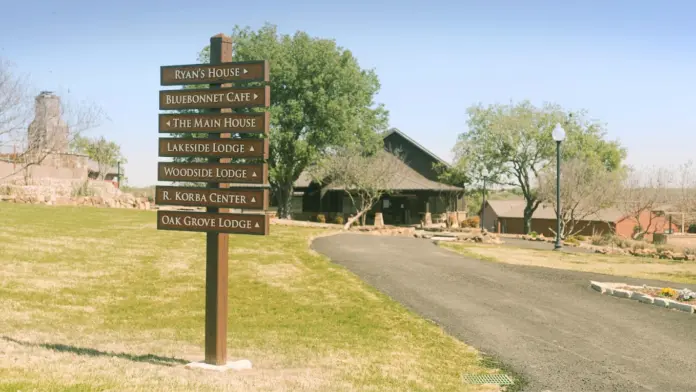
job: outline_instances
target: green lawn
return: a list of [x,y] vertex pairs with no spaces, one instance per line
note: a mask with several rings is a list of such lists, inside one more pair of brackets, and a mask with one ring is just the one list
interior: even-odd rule
[[113,209],[32,206],[1,203],[0,214],[0,390],[5,391],[289,391],[434,391],[497,390],[492,388],[462,385],[461,373],[493,372],[474,350],[444,333],[438,326],[420,318],[363,283],[352,274],[308,249],[311,237],[329,233],[320,229],[273,226],[269,237],[230,235],[228,359],[250,358],[255,368],[244,372],[213,373],[183,368],[186,363],[203,359],[205,234],[155,230],[155,212]]

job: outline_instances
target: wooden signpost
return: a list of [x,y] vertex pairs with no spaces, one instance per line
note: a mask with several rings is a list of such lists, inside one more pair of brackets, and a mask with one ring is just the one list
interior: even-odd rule
[[[208,133],[207,138],[159,138],[159,157],[208,157],[208,163],[186,163],[158,162],[158,181],[205,182],[207,187],[156,186],[156,205],[189,206],[206,207],[206,212],[178,211],[157,211],[157,228],[161,230],[206,232],[206,305],[205,328],[205,365],[227,366],[226,349],[228,285],[228,233],[262,235],[269,235],[269,216],[265,213],[269,200],[267,163],[260,161],[268,159],[269,112],[231,113],[232,108],[270,107],[270,87],[233,87],[226,83],[269,82],[269,66],[267,61],[232,62],[232,40],[220,33],[210,39],[210,64],[162,66],[160,72],[161,86],[209,84],[207,89],[163,90],[159,92],[160,110],[207,109],[204,113],[185,114],[169,113],[159,115],[159,133]],[[244,213],[229,213],[228,208],[244,209]],[[261,134],[264,138],[242,137],[247,134]],[[244,159],[244,163],[231,163],[231,159]],[[247,210],[261,210],[261,213],[246,213]],[[231,133],[240,134],[241,138],[231,138]]]

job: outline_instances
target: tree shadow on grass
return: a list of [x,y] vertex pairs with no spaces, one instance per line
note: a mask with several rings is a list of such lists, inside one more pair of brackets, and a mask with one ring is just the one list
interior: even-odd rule
[[157,356],[152,354],[136,355],[125,353],[120,353],[101,351],[95,349],[72,346],[63,344],[37,343],[26,342],[14,339],[6,336],[2,336],[3,340],[24,346],[33,347],[39,347],[64,353],[69,353],[86,356],[97,357],[114,357],[127,360],[165,366],[174,366],[178,364],[186,364],[190,362],[182,359],[170,357]]

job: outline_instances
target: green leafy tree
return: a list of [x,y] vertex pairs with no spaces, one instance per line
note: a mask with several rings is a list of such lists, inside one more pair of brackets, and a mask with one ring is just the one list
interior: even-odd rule
[[[375,103],[374,97],[381,87],[375,71],[362,69],[351,52],[337,45],[333,40],[310,37],[307,33],[298,31],[293,35],[279,34],[275,26],[267,24],[257,31],[236,26],[232,35],[234,61],[268,60],[270,68],[271,104],[271,125],[269,171],[270,183],[278,204],[278,215],[282,218],[290,218],[293,184],[304,170],[335,147],[343,147],[357,144],[376,150],[380,148],[381,139],[378,133],[386,129],[388,113],[383,106]],[[209,48],[205,47],[199,57],[202,62],[209,62]]]
[[[294,183],[305,169],[334,148],[358,144],[376,150],[382,147],[378,133],[386,129],[388,113],[383,106],[375,103],[374,98],[380,87],[377,75],[373,70],[362,69],[351,52],[339,46],[333,40],[310,37],[306,32],[297,32],[293,35],[279,34],[275,26],[267,24],[257,31],[236,26],[232,35],[234,61],[268,60],[270,68],[271,106],[271,124],[269,170],[270,183],[278,204],[279,218],[289,218],[291,213],[291,200]],[[209,47],[205,47],[199,57],[201,62],[209,62]]]
[[615,141],[605,141],[606,132],[601,123],[588,120],[585,112],[569,112],[555,104],[545,104],[539,108],[526,101],[515,104],[497,104],[486,106],[479,104],[468,108],[468,130],[460,135],[454,150],[457,161],[457,166],[468,174],[474,184],[480,184],[485,177],[489,183],[507,186],[518,186],[526,202],[524,213],[524,232],[529,233],[531,226],[531,217],[542,201],[536,186],[544,169],[551,163],[555,162],[555,142],[552,137],[552,131],[557,123],[561,123],[566,132],[566,139],[562,145],[562,161],[575,158],[599,163],[598,167],[602,167],[609,171],[622,170],[622,162],[626,154],[625,150]]
[[99,179],[103,180],[109,169],[115,166],[120,162],[122,164],[126,163],[126,159],[122,155],[119,145],[113,141],[109,141],[102,136],[98,138],[91,138],[78,136],[73,139],[71,147],[73,151],[84,154],[97,163],[99,174]]

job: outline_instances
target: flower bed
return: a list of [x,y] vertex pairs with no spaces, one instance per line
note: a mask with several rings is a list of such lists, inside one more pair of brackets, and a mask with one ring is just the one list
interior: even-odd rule
[[622,298],[637,300],[643,303],[652,304],[659,307],[677,310],[692,314],[696,314],[696,293],[688,289],[676,290],[671,288],[653,287],[645,285],[641,286],[633,286],[622,283],[612,283],[591,281],[590,286],[595,290],[603,294],[609,295]]
[[675,290],[675,289],[668,287],[663,288],[646,286],[630,286],[620,286],[616,288],[620,289],[627,290],[655,297],[666,298],[679,302],[692,305],[696,305],[696,293],[688,289]]

